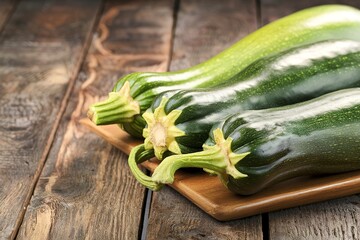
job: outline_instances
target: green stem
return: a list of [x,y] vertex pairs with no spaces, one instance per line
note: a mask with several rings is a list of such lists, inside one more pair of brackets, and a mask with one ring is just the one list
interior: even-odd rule
[[177,170],[181,168],[193,167],[209,169],[217,173],[223,172],[226,167],[223,155],[220,148],[216,149],[212,149],[199,152],[189,154],[175,155],[170,156],[164,159],[155,170],[152,176],[152,181],[165,184],[171,184],[174,180],[174,175]]
[[127,81],[119,92],[110,92],[108,99],[91,105],[87,114],[90,119],[97,125],[114,124],[119,124],[133,121],[135,115],[140,114],[140,108],[138,102],[133,99],[130,95],[130,87]]
[[202,168],[208,172],[214,173],[222,177],[225,175],[229,175],[237,179],[240,178],[248,176],[240,172],[235,168],[235,164],[245,157],[250,153],[235,154],[224,149],[223,146],[213,145],[215,146],[205,146],[206,150],[199,152],[187,154],[179,155],[175,155],[165,158],[159,165],[155,170],[152,176],[152,181],[165,184],[171,184],[174,180],[174,175],[177,170],[181,168],[186,168],[191,167]]
[[[145,174],[139,169],[138,164],[150,158],[151,155],[146,151],[149,151],[145,149],[143,144],[142,144],[133,148],[130,153],[128,160],[128,164],[130,168],[130,169],[134,176],[141,184],[150,189],[154,191],[160,190],[163,185],[159,183],[154,182],[151,177],[150,177]],[[152,152],[152,158],[154,155],[153,150]]]

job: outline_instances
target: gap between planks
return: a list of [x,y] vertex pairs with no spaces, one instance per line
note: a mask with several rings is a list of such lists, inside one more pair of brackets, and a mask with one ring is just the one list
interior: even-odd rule
[[[139,239],[144,240],[146,240],[147,234],[147,230],[149,222],[149,218],[151,210],[153,191],[146,189],[144,197],[145,199],[143,206],[143,209],[141,221],[141,226],[139,229]],[[177,24],[178,14],[180,7],[180,0],[174,0],[173,11],[173,24],[171,30],[170,45],[170,49],[168,57],[168,60],[166,64],[166,71],[169,71],[170,67],[170,63],[171,63],[174,50],[174,46],[175,32]],[[149,173],[149,171],[146,172]]]
[[146,240],[148,223],[151,207],[152,197],[153,193],[151,190],[147,189],[145,191],[145,197],[143,207],[142,217],[142,221],[141,225],[139,229],[139,239],[144,240]]

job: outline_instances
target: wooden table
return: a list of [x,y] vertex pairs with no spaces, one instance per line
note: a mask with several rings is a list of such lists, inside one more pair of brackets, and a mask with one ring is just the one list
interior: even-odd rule
[[79,124],[78,120],[84,117],[89,105],[106,95],[118,78],[132,71],[156,71],[177,70],[191,66],[209,58],[264,24],[303,8],[326,3],[343,3],[360,7],[360,0],[327,1],[323,0],[303,0],[299,1],[281,0],[164,0],[150,1],[52,0],[40,0],[22,1],[0,0],[0,226],[0,239],[217,239],[360,239],[360,197],[356,195],[340,199],[255,216],[228,222],[221,222],[214,220],[168,186],[156,194],[146,190],[131,176],[126,162],[127,156]]

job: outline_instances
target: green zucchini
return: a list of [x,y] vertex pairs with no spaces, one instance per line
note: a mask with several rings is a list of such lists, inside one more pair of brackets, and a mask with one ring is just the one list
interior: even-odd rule
[[174,155],[164,159],[155,170],[151,179],[154,183],[172,183],[174,179],[174,174],[177,169],[187,167],[203,168],[207,171],[218,175],[227,188],[238,194],[246,195],[253,194],[275,183],[300,176],[312,176],[345,172],[360,169],[360,87],[351,89],[341,90],[308,101],[288,106],[270,109],[249,111],[242,114],[234,115],[214,126],[202,152],[179,155]]
[[249,35],[216,56],[196,66],[181,71],[161,73],[132,73],[120,79],[114,87],[107,100],[91,105],[88,112],[89,118],[97,125],[119,123],[131,136],[141,137],[145,122],[141,115],[149,107],[156,96],[165,91],[177,89],[204,88],[211,88],[223,84],[251,63],[269,54],[280,52],[291,47],[331,39],[341,39],[360,40],[360,11],[351,7],[339,5],[324,5],[303,10],[273,22]]
[[162,94],[155,99],[151,108],[143,114],[148,126],[144,129],[145,149],[154,149],[156,157],[161,160],[164,154],[169,151],[173,154],[180,154],[193,152],[201,150],[211,128],[214,124],[234,113],[240,113],[250,109],[254,110],[287,105],[308,100],[330,92],[345,88],[360,87],[360,42],[348,40],[335,40],[315,43],[291,49],[256,61],[239,74],[243,80],[218,89],[196,90],[184,90]]

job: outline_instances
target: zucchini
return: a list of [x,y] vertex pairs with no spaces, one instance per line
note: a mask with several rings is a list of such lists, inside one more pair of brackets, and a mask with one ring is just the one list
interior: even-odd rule
[[154,149],[156,157],[161,160],[164,154],[183,154],[201,150],[211,128],[214,124],[234,113],[240,113],[250,109],[254,110],[287,105],[308,100],[330,92],[345,88],[360,87],[360,42],[348,40],[335,40],[315,43],[291,49],[256,61],[238,74],[242,78],[241,82],[229,80],[235,83],[218,89],[196,90],[184,90],[162,94],[155,99],[151,108],[143,114],[148,126],[144,130],[144,143],[145,149]]
[[334,92],[309,101],[293,105],[270,109],[249,111],[242,114],[234,115],[214,126],[202,152],[171,156],[163,160],[155,170],[152,178],[153,184],[160,183],[173,183],[174,173],[178,168],[193,167],[203,168],[207,171],[218,175],[227,188],[238,194],[246,195],[253,194],[275,183],[300,176],[312,176],[345,172],[360,169],[360,88],[354,88]]
[[[131,136],[141,137],[145,122],[141,115],[149,107],[156,96],[165,91],[177,89],[210,88],[223,84],[251,63],[269,54],[276,53],[292,47],[329,39],[341,39],[360,40],[360,11],[351,7],[339,5],[324,5],[303,10],[278,20],[265,26],[244,38],[229,48],[212,58],[198,65],[181,71],[161,73],[132,73],[120,79],[115,85],[107,100],[91,105],[88,112],[89,118],[97,125],[119,123]],[[241,77],[235,80],[241,81]]]

